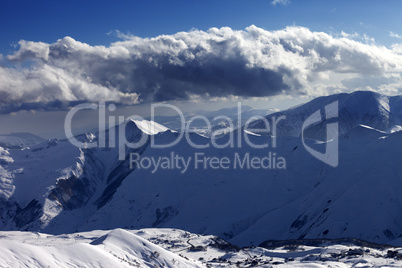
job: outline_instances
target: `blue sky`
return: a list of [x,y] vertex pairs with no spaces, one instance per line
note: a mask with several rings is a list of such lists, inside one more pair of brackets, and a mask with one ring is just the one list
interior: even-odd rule
[[94,45],[107,45],[117,39],[106,34],[114,30],[143,37],[151,37],[163,34],[173,34],[180,31],[187,31],[193,28],[204,30],[214,27],[228,26],[234,29],[241,30],[253,24],[259,27],[269,30],[281,29],[290,25],[304,26],[314,31],[320,31],[338,33],[342,31],[350,33],[364,33],[373,38],[381,44],[389,45],[396,41],[389,35],[390,31],[402,35],[402,1],[374,1],[370,0],[346,1],[323,0],[291,1],[287,4],[279,4],[273,5],[271,0],[257,0],[247,1],[231,0],[213,1],[209,0],[199,1],[96,1],[92,0],[84,1],[33,1],[5,0],[0,3],[0,30],[2,34],[0,52],[4,55],[16,50],[11,46],[22,39],[26,40],[47,42],[51,43],[65,36],[70,36],[77,40]]
[[[266,0],[240,1],[92,1],[13,1],[5,0],[0,2],[0,132],[29,131],[49,137],[49,128],[58,124],[61,129],[66,111],[76,103],[110,101],[125,109],[129,108],[139,114],[149,114],[149,104],[157,102],[171,103],[189,109],[215,109],[237,105],[237,101],[260,108],[285,108],[323,95],[360,90],[370,90],[389,95],[402,94],[402,1]],[[25,124],[12,124],[22,120]]]

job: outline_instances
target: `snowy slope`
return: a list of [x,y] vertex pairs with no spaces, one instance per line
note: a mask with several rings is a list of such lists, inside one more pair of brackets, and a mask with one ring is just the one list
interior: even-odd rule
[[168,267],[172,268],[209,267],[330,267],[402,267],[402,249],[383,245],[370,244],[363,241],[319,241],[294,241],[290,243],[286,241],[271,241],[263,244],[259,247],[252,247],[238,248],[215,236],[203,236],[176,229],[153,229],[131,230],[116,229],[107,231],[94,230],[90,232],[66,234],[54,236],[35,232],[0,232],[0,267],[147,267]]
[[0,267],[167,267],[176,268],[203,267],[200,262],[193,260],[187,260],[152,243],[128,231],[120,229],[109,231],[94,231],[87,233],[82,233],[54,236],[39,233],[19,232],[1,232],[0,243]]

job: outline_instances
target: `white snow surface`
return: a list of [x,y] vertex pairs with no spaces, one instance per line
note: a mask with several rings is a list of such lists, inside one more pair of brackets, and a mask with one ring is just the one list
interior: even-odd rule
[[159,133],[164,132],[168,130],[168,128],[162,125],[152,121],[146,120],[130,120],[135,123],[140,130],[144,133],[148,135],[155,135]]
[[[252,247],[244,248],[237,248],[214,236],[208,235],[199,235],[176,229],[154,229],[128,230],[121,229],[107,230],[95,230],[88,232],[54,235],[32,232],[22,232],[18,231],[0,232],[0,267],[144,267],[148,268],[153,267],[187,268],[196,267],[326,267],[402,267],[402,249],[390,247],[374,248],[363,246],[340,244],[325,244],[321,246],[290,245],[273,248]],[[390,256],[389,252],[393,252],[395,256]]]
[[193,260],[187,260],[174,253],[168,251],[140,237],[132,232],[121,229],[117,229],[109,231],[93,231],[85,233],[80,233],[54,236],[45,234],[28,232],[0,232],[0,267],[164,267],[179,268],[202,267],[200,262]]

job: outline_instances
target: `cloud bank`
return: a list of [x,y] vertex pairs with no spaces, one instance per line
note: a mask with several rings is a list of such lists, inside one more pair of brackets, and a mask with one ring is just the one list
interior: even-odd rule
[[[196,99],[266,97],[277,95],[324,95],[329,93],[359,89],[370,89],[388,93],[399,93],[401,89],[402,57],[400,46],[396,45],[390,48],[354,40],[353,36],[343,35],[337,37],[321,32],[313,32],[303,27],[288,27],[284,30],[267,31],[255,26],[251,26],[243,30],[233,30],[229,28],[212,28],[207,31],[198,31],[180,32],[173,35],[163,35],[152,38],[142,38],[134,36],[125,36],[124,40],[113,43],[109,46],[92,46],[69,37],[65,37],[52,44],[20,40],[19,48],[14,54],[2,57],[19,67],[0,66],[0,113],[6,113],[20,110],[39,109],[62,110],[72,103],[106,101],[113,101],[124,105],[137,103]],[[382,83],[375,83],[375,87],[365,83],[363,77],[381,77]],[[354,88],[348,88],[353,84]]]

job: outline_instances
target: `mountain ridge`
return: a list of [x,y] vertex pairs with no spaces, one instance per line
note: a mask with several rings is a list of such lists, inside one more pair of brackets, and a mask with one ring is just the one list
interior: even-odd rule
[[[0,167],[0,228],[4,230],[30,230],[56,234],[99,229],[160,227],[177,228],[201,234],[216,234],[237,245],[257,245],[263,241],[275,239],[329,238],[352,237],[378,243],[385,243],[396,240],[402,233],[402,217],[398,214],[402,206],[402,199],[398,196],[402,189],[400,160],[402,133],[378,130],[374,126],[387,126],[368,117],[373,126],[362,126],[346,118],[348,130],[340,134],[339,141],[339,166],[335,168],[328,166],[308,153],[300,137],[288,135],[277,136],[277,145],[258,150],[246,141],[262,144],[272,140],[263,135],[257,136],[238,130],[226,134],[214,141],[222,145],[234,138],[236,142],[233,147],[217,148],[213,146],[212,139],[193,133],[187,133],[190,140],[182,139],[169,148],[161,149],[151,147],[151,138],[158,145],[170,144],[181,134],[159,126],[160,133],[152,132],[147,127],[157,124],[131,121],[124,127],[126,141],[134,144],[144,138],[144,143],[138,148],[122,147],[118,138],[119,126],[113,127],[113,132],[106,132],[105,139],[109,142],[109,133],[115,133],[115,146],[111,148],[76,148],[67,141],[52,140],[25,150],[2,149],[1,154],[3,161]],[[344,102],[350,105],[361,98],[343,100],[334,95],[294,109],[305,111],[298,118],[306,118],[311,114],[338,99],[340,107],[346,107]],[[135,154],[151,163],[160,159],[173,159],[171,163],[180,163],[180,168],[172,165],[157,169],[134,166],[130,168],[130,154]],[[286,160],[286,169],[272,168],[250,168],[248,161],[254,158],[274,162],[281,157]],[[389,108],[378,101],[384,97],[371,93],[362,93],[381,105],[372,111],[384,111],[387,116],[391,110],[399,118],[400,112],[395,106],[401,98],[386,98],[392,103]],[[207,162],[214,158],[228,158],[232,168],[214,168]],[[99,133],[83,136],[82,143],[99,142]],[[191,159],[185,172],[181,159]],[[316,142],[311,145],[321,149],[328,143]],[[124,148],[125,161],[119,160],[120,148]],[[209,147],[195,149],[194,144]],[[374,119],[381,119],[385,115],[379,114]],[[339,121],[345,120],[339,112]],[[325,130],[325,122],[319,126]],[[196,154],[200,155],[196,166]],[[145,132],[138,127],[143,124]],[[355,121],[361,123],[365,117]]]
[[[272,118],[287,117],[278,125],[277,136],[293,136],[297,137],[301,136],[302,123],[313,113],[332,103],[337,102],[339,109],[338,113],[339,133],[344,134],[353,128],[359,125],[366,125],[374,128],[383,131],[402,124],[402,96],[398,95],[389,97],[372,91],[356,91],[352,93],[342,93],[323,97],[319,97],[309,102],[290,109],[271,114],[266,117],[267,121],[272,121]],[[328,120],[324,120],[316,124],[306,131],[306,135],[312,138],[321,139],[325,138],[325,126]],[[250,125],[248,129],[254,133],[258,129],[265,129],[264,121],[258,120]]]

